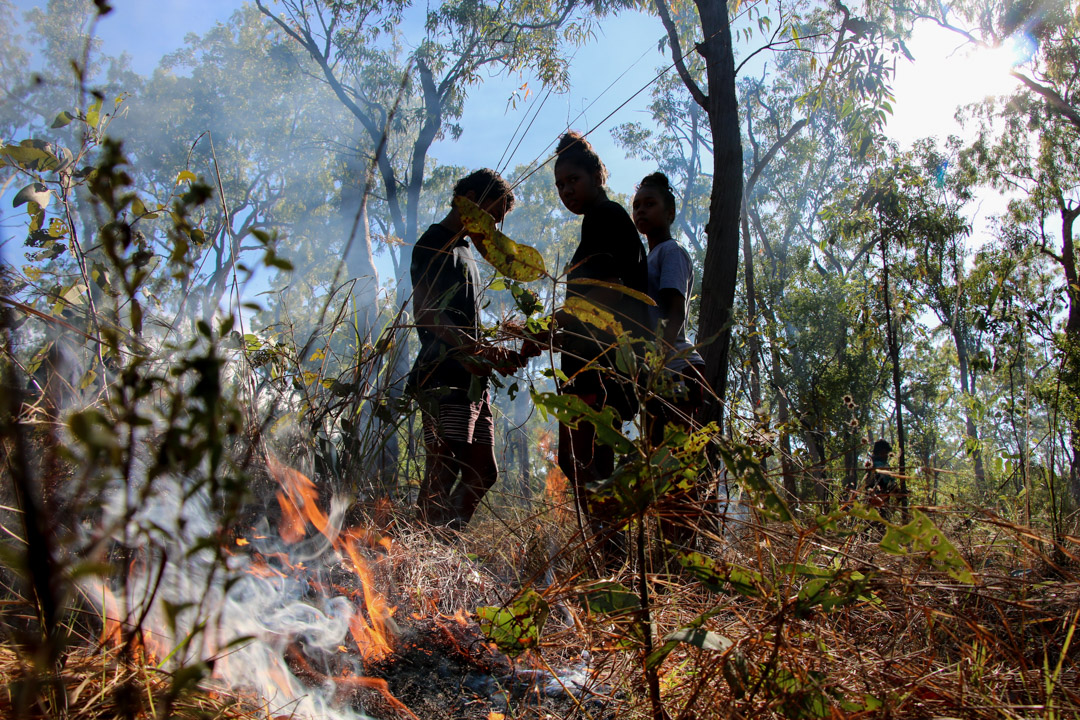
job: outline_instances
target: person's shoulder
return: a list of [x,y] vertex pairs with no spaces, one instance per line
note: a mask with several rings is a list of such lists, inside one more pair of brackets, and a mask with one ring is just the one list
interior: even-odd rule
[[687,263],[692,264],[692,259],[688,251],[676,240],[672,238],[658,245],[650,251],[650,255],[654,254],[661,259],[676,259]]
[[605,199],[597,204],[589,213],[598,218],[604,218],[621,220],[625,219],[630,220],[629,212],[619,203],[610,199]]
[[420,236],[417,240],[415,246],[417,248],[442,249],[447,243],[451,239],[452,235],[448,229],[439,224],[432,224]]

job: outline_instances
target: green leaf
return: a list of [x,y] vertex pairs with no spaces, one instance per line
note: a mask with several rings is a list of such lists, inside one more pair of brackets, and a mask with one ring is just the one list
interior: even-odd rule
[[67,111],[61,111],[56,117],[50,127],[56,129],[64,127],[71,123],[76,117]]
[[86,121],[89,126],[95,128],[97,127],[101,118],[102,98],[98,98],[90,107],[86,115]]
[[41,183],[36,182],[23,187],[15,196],[13,200],[13,207],[18,207],[29,202],[35,203],[42,208],[47,207],[52,197],[52,192],[48,187]]
[[43,141],[28,139],[21,141],[19,145],[5,145],[0,148],[0,156],[8,158],[13,164],[28,170],[43,170],[55,166],[56,159],[49,150],[49,144]]
[[620,583],[612,581],[601,581],[590,586],[582,593],[582,601],[590,613],[598,613],[606,615],[625,615],[640,610],[640,604],[639,597]]
[[596,441],[613,448],[616,453],[625,454],[633,450],[633,443],[616,428],[616,414],[613,408],[606,407],[599,411],[593,409],[576,395],[530,391],[535,406],[539,408],[545,420],[549,417],[553,417],[561,423],[576,429],[583,420],[593,425],[596,435]]
[[736,565],[722,562],[694,551],[681,550],[675,553],[677,561],[696,579],[713,592],[726,593],[729,587],[737,593],[747,597],[762,597],[763,590],[771,590],[771,584],[758,572]]
[[474,242],[481,255],[500,273],[510,279],[525,282],[535,281],[546,274],[546,267],[542,256],[539,251],[530,246],[516,243],[497,229],[493,217],[474,202],[462,196],[456,196],[453,201],[460,214],[466,232]]
[[791,522],[793,518],[785,502],[778,494],[766,476],[760,459],[752,446],[730,441],[721,441],[719,444],[721,457],[739,485],[745,490],[751,502],[759,512],[768,517],[785,522]]
[[[704,613],[685,625],[681,629],[670,634],[664,638],[664,643],[653,651],[646,659],[646,669],[651,670],[659,666],[668,655],[681,643],[697,639],[696,631],[701,631],[704,624],[707,620],[724,611],[724,607],[716,607]],[[731,643],[728,639],[716,634],[716,638],[708,639],[709,644],[715,646],[724,642]],[[707,650],[703,645],[696,645]],[[703,644],[706,638],[702,638]]]
[[904,555],[910,552],[925,552],[933,566],[944,571],[951,577],[966,584],[974,584],[974,578],[970,567],[956,548],[925,514],[917,510],[913,510],[913,520],[906,525],[900,526],[890,524],[879,544],[881,548],[887,552],[898,555]]
[[532,588],[524,590],[513,602],[503,608],[492,606],[478,608],[476,612],[481,630],[487,638],[496,643],[500,650],[513,657],[538,646],[541,632],[550,611],[547,601]]

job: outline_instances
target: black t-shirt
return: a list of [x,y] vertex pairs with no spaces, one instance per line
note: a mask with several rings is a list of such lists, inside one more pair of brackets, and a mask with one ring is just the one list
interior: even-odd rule
[[[643,293],[647,293],[647,263],[644,248],[631,218],[622,206],[613,201],[605,200],[583,214],[580,243],[569,264],[568,280],[580,279],[611,280]],[[563,346],[561,369],[570,378],[592,360],[602,367],[615,368],[614,353],[606,351],[615,341],[614,336],[587,323],[575,322],[568,330]],[[645,305],[627,295],[620,295],[614,307],[606,307],[629,335],[644,336]],[[594,377],[584,377],[573,383],[574,392],[580,394],[595,391],[591,386],[597,379],[593,373],[586,373]],[[569,283],[566,296],[584,295],[590,287]]]
[[423,234],[413,248],[410,271],[413,288],[413,306],[421,348],[411,370],[409,385],[417,389],[440,387],[468,388],[481,379],[464,368],[463,362],[468,351],[454,348],[421,323],[421,315],[426,311],[438,311],[444,323],[455,328],[468,339],[478,340],[479,297],[480,279],[477,265],[468,241],[463,235],[457,237],[442,225],[434,224]]

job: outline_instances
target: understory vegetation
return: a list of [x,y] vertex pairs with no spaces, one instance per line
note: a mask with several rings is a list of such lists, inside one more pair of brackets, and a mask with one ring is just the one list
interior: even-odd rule
[[[23,12],[0,0],[0,373],[0,716],[16,718],[478,718],[1068,718],[1080,714],[1080,292],[1073,224],[1080,211],[1077,147],[1080,20],[1075,2],[931,4],[703,3],[446,2],[419,13],[407,3],[250,2],[141,76],[94,35],[107,1],[53,0]],[[488,77],[526,73],[535,86],[510,105],[574,88],[571,58],[607,21],[627,12],[652,13],[667,63],[651,84],[650,120],[603,127],[628,157],[645,159],[668,174],[679,195],[676,225],[699,270],[692,322],[713,388],[702,424],[668,429],[662,443],[554,390],[559,366],[550,351],[493,387],[500,479],[467,531],[434,533],[417,525],[413,507],[424,464],[420,414],[402,381],[416,351],[408,282],[410,248],[425,225],[448,211],[453,182],[469,169],[438,163],[432,143],[462,137],[464,108]],[[661,351],[638,352],[594,306],[562,302],[578,224],[560,205],[543,152],[512,170],[517,207],[484,246],[487,339],[506,345],[547,332],[557,309],[616,333],[620,368],[638,377],[642,396],[666,392]],[[958,40],[988,47],[1024,40],[1014,93],[957,110],[969,135],[897,145],[884,134],[894,72],[918,19],[956,31]],[[556,458],[557,424],[590,421],[621,461],[597,488],[627,549],[620,567],[601,569]],[[885,499],[864,491],[870,446],[887,438],[898,491]],[[712,100],[727,92],[740,137],[721,142],[718,129],[735,130]],[[666,542],[663,526],[692,530],[692,542]],[[981,203],[1004,191],[1004,209],[987,219]],[[410,22],[426,29],[423,43],[404,42]],[[684,500],[690,487],[704,489],[698,507]]]

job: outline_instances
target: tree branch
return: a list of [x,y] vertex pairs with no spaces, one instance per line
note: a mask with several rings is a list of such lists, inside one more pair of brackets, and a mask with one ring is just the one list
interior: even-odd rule
[[685,64],[684,56],[676,27],[670,15],[666,0],[653,0],[668,35],[672,50],[673,62],[681,79],[695,101],[703,108],[707,108],[708,102],[707,96],[690,74]]

